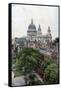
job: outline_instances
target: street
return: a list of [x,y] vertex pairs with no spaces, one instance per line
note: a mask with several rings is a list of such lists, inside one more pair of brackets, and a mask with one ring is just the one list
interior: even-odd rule
[[24,76],[19,76],[21,77],[17,77],[13,78],[12,82],[12,86],[20,86],[25,85],[25,83]]

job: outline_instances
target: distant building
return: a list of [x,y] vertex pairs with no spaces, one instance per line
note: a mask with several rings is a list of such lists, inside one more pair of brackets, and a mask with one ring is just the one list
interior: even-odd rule
[[50,27],[48,27],[47,34],[45,35],[43,35],[41,29],[40,24],[37,30],[36,27],[33,22],[33,18],[31,21],[31,24],[29,24],[27,32],[27,36],[25,37],[20,38],[16,38],[12,40],[12,45],[14,42],[14,48],[18,46],[22,47],[35,48],[49,48],[51,44],[52,40],[52,37]]
[[52,48],[51,55],[52,59],[58,64],[59,63],[58,59],[59,61],[59,38],[55,38],[55,39],[52,44]]
[[14,38],[12,41],[12,56],[15,57],[16,57],[16,53],[19,53],[20,51],[23,47],[27,47],[26,38],[27,37],[23,37],[21,38]]
[[31,20],[31,22],[28,27],[27,34],[27,36],[25,37],[18,38],[14,38],[12,41],[12,55],[15,59],[17,53],[19,53],[22,49],[23,48],[25,47],[30,48],[34,48],[38,49],[40,53],[44,55],[44,58],[50,58],[51,60],[51,58],[55,60],[55,62],[59,63],[58,62],[58,56],[59,58],[58,53],[58,44],[59,42],[57,38],[54,43],[52,39],[51,30],[49,26],[48,27],[47,34],[45,35],[42,34],[42,30],[40,26],[40,24],[37,30],[36,27],[33,22],[33,20]]
[[37,31],[35,24],[34,26],[33,20],[31,20],[31,23],[28,27],[26,41],[27,39],[27,47],[36,48],[44,48],[45,46],[45,48],[50,46],[50,42],[52,41],[52,37],[50,27],[48,27],[48,30],[46,35],[43,35],[41,29],[40,24]]

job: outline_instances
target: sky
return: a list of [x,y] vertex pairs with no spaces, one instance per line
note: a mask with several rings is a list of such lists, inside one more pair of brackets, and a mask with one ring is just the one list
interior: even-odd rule
[[47,34],[48,26],[50,26],[52,37],[54,40],[57,36],[58,38],[58,31],[59,33],[58,28],[58,7],[53,7],[43,6],[39,6],[25,5],[12,4],[12,38],[19,37],[27,36],[27,32],[29,24],[31,23],[31,19],[33,19],[33,23],[35,24],[36,28],[37,31],[38,29],[39,23],[41,27],[41,31],[43,35],[46,35]]

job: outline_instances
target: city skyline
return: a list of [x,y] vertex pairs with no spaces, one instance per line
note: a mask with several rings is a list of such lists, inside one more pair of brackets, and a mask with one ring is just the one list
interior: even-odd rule
[[36,27],[36,30],[38,30],[38,27],[40,23],[42,34],[45,35],[47,34],[48,26],[50,26],[51,30],[52,37],[53,39],[57,37],[58,37],[58,31],[59,33],[58,28],[58,7],[53,7],[43,6],[39,6],[35,7],[37,6],[33,6],[29,5],[31,6],[27,5],[12,5],[12,38],[19,37],[27,36],[27,32],[29,24],[31,23],[31,19],[33,19],[33,21]]

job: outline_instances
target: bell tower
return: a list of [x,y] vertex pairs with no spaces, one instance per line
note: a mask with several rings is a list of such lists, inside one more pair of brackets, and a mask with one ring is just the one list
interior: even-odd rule
[[41,36],[42,34],[40,25],[39,25],[37,33],[37,36]]
[[48,28],[47,35],[50,36],[51,36],[51,30],[49,25]]

